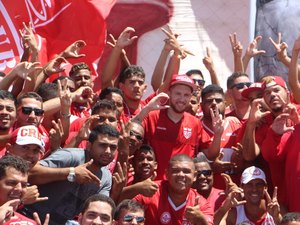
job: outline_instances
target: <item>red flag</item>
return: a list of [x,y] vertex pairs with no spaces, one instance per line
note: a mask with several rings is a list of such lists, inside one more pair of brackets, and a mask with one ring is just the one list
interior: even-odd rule
[[36,33],[40,36],[39,39],[40,56],[42,60],[42,65],[47,60],[51,59],[55,55],[59,53],[76,40],[83,40],[88,44],[81,51],[87,56],[82,59],[76,60],[76,62],[83,61],[91,65],[97,65],[97,61],[101,55],[105,45],[106,35],[106,25],[105,20],[114,4],[116,0],[61,0],[57,1],[51,0],[29,0],[21,1],[1,0],[0,5],[0,71],[8,72],[18,63],[23,52],[20,36],[18,30],[23,28],[22,22],[28,23],[31,22]]

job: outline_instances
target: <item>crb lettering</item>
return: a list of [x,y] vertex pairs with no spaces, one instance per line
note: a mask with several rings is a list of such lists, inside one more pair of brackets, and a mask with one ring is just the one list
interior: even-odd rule
[[[12,68],[16,66],[16,61],[14,57],[14,54],[12,49],[10,49],[10,50],[2,52],[0,52],[0,71],[4,71],[6,68],[7,67]],[[4,45],[10,45],[10,43],[11,43],[3,26],[0,26],[0,39],[3,35],[5,39],[5,40],[0,42],[0,47]],[[11,60],[8,60],[9,59]]]
[[24,137],[25,136],[35,137],[36,138],[41,139],[41,137],[39,133],[36,129],[32,129],[28,128],[29,129],[25,128],[22,128],[24,129],[21,129],[20,135]]

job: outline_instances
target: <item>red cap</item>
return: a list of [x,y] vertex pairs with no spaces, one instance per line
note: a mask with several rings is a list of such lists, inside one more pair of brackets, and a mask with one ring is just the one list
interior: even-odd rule
[[243,97],[248,99],[249,98],[249,94],[255,91],[263,91],[262,84],[263,83],[257,82],[253,83],[248,87],[249,88],[243,90],[241,93],[241,94]]
[[190,78],[185,74],[180,75],[178,74],[174,74],[172,77],[171,84],[170,82],[170,87],[171,87],[177,84],[181,84],[189,86],[192,90],[192,91],[196,90],[196,86],[191,78]]
[[262,86],[263,90],[264,90],[269,87],[276,85],[278,85],[286,89],[287,89],[287,87],[286,83],[283,79],[282,77],[278,76],[270,76],[271,79],[266,79],[262,84]]

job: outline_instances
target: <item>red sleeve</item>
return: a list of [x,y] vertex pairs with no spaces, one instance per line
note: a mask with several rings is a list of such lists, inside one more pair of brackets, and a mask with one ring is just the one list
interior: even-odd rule
[[292,133],[293,132],[284,133],[286,134],[280,135],[276,134],[271,127],[267,130],[267,134],[263,142],[262,141],[261,150],[262,154],[265,160],[269,162],[280,162],[284,160],[286,155],[286,150],[285,152],[287,142]]

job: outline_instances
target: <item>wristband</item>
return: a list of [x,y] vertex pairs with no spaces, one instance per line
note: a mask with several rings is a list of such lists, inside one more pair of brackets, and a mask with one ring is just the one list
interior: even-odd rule
[[67,119],[71,117],[71,113],[67,113],[69,114],[61,114],[61,117],[65,119]]

